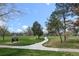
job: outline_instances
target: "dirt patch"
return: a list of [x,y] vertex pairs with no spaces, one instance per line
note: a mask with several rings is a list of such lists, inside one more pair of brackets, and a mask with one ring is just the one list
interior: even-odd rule
[[53,47],[51,46],[56,47],[58,46],[62,43],[58,40],[54,40],[52,39],[50,40],[44,44],[43,45],[47,47]]
[[60,48],[79,48],[79,40],[68,40],[64,42],[64,40],[61,44],[60,40],[56,40],[50,39],[49,41],[44,44],[43,45],[47,47]]

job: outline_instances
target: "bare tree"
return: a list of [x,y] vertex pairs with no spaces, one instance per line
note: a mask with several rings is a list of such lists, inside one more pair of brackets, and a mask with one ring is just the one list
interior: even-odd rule
[[3,40],[5,39],[5,35],[8,30],[7,31],[8,27],[4,26],[3,26],[1,27],[0,28],[0,33],[2,34]]
[[[17,15],[20,15],[21,11],[17,10],[17,7],[16,9],[15,4],[2,3],[0,3],[0,20],[4,22],[7,22],[9,19],[16,18]],[[7,27],[6,26],[2,26],[0,29],[3,35],[2,34],[3,37],[3,41],[4,39],[5,33],[7,29]]]

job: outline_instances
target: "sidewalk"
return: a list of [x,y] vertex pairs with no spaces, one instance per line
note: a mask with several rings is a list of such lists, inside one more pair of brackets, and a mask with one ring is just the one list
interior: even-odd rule
[[44,41],[34,44],[26,46],[12,46],[4,45],[0,45],[0,48],[11,48],[24,49],[28,49],[37,50],[41,50],[52,51],[56,51],[69,52],[79,52],[79,49],[75,49],[65,48],[51,48],[42,46],[42,44],[43,44],[48,41],[48,38],[47,37],[43,38],[46,39]]

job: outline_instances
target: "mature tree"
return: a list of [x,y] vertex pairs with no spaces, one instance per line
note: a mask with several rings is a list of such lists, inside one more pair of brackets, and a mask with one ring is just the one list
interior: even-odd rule
[[2,26],[1,28],[0,26],[0,33],[3,38],[3,41],[5,39],[5,35],[8,34],[10,34],[9,31],[8,31],[6,26]]
[[[2,3],[0,3],[0,20],[4,22],[6,22],[6,21],[10,19],[8,18],[12,18],[17,17],[15,16],[20,14],[20,11],[15,8],[14,5],[15,4]],[[2,29],[1,30],[3,33],[3,41],[4,39],[5,33],[7,28],[4,26],[0,28]]]
[[71,15],[71,11],[70,7],[71,5],[67,3],[57,3],[56,6],[56,10],[59,15],[58,16],[63,20],[63,24],[64,34],[64,41],[66,41],[66,33],[65,35],[66,31],[66,27],[67,29],[66,24],[66,20],[69,15]]
[[60,31],[60,29],[61,31],[63,26],[61,25],[63,25],[59,18],[58,19],[58,15],[54,12],[53,12],[48,20],[47,25],[48,31],[52,30],[51,31],[53,30],[59,34],[61,41],[62,44],[62,39]]
[[69,4],[70,6],[70,8],[74,15],[75,15],[79,16],[79,3],[73,3]]
[[38,38],[42,35],[43,35],[43,33],[41,25],[36,21],[33,23],[32,30],[34,35],[36,36],[37,34]]
[[77,35],[79,31],[79,18],[77,18],[77,19],[74,23],[74,30],[76,34]]
[[78,16],[76,21],[74,23],[74,30],[76,34],[77,35],[79,31],[79,3],[72,3],[71,5],[70,3],[71,10],[75,16]]
[[77,19],[74,23],[75,26],[79,26],[79,18],[77,18]]
[[56,6],[56,10],[59,15],[60,18],[64,20],[64,25],[63,23],[64,31],[64,40],[66,40],[66,34],[65,36],[67,26],[66,25],[66,19],[70,16],[79,16],[79,4],[77,3],[57,3]]

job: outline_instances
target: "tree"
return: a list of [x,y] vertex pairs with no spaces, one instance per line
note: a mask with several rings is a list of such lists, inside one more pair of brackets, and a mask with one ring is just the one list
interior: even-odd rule
[[[67,27],[66,21],[68,20],[65,20],[69,18],[67,17],[74,16],[79,16],[79,4],[77,3],[56,3],[56,8],[54,12],[55,12],[56,15],[57,13],[57,17],[61,20],[63,20],[63,24],[64,36],[64,40],[65,42],[67,38],[66,37],[66,33],[65,35]],[[50,25],[51,25],[51,24],[47,27],[50,29],[52,29]],[[52,22],[51,19],[50,22]],[[52,13],[52,15],[53,15],[53,14]]]
[[62,20],[63,18],[63,23],[64,35],[64,41],[66,41],[66,33],[65,35],[66,31],[66,20],[69,15],[71,15],[70,10],[71,12],[70,8],[70,4],[66,3],[57,3],[56,6],[56,12],[60,15],[58,15]]
[[60,30],[62,30],[62,25],[63,25],[59,18],[58,19],[58,15],[54,12],[53,12],[48,20],[47,25],[48,31],[52,30],[51,31],[54,29],[55,33],[56,31],[60,37],[61,41],[62,44],[62,39],[61,35]]
[[69,4],[70,6],[70,8],[74,15],[75,15],[79,16],[79,3],[73,3]]
[[[6,22],[8,20],[10,20],[8,19],[14,17],[19,14],[20,14],[20,11],[15,8],[13,4],[4,3],[0,3],[0,19],[1,21]],[[3,33],[3,41],[4,39],[5,33],[7,28],[4,26],[0,28],[2,29],[1,30]]]
[[9,33],[6,26],[2,26],[1,28],[0,26],[0,32],[3,38],[3,41],[5,39],[5,35]]
[[8,19],[9,18],[11,18],[21,13],[22,12],[16,9],[14,4],[2,3],[0,3],[0,20],[3,20],[4,21]]
[[77,19],[74,23],[74,30],[76,34],[77,35],[79,31],[79,18],[77,18]]
[[33,23],[32,30],[34,35],[36,36],[37,34],[38,38],[42,35],[43,35],[43,33],[41,25],[36,21]]
[[77,3],[57,3],[56,6],[56,10],[59,15],[60,18],[63,19],[64,22],[63,26],[64,32],[64,39],[66,42],[66,35],[65,35],[67,27],[66,25],[66,21],[67,17],[72,16],[79,16],[79,4]]
[[79,26],[79,18],[77,18],[77,19],[74,23],[75,26]]

